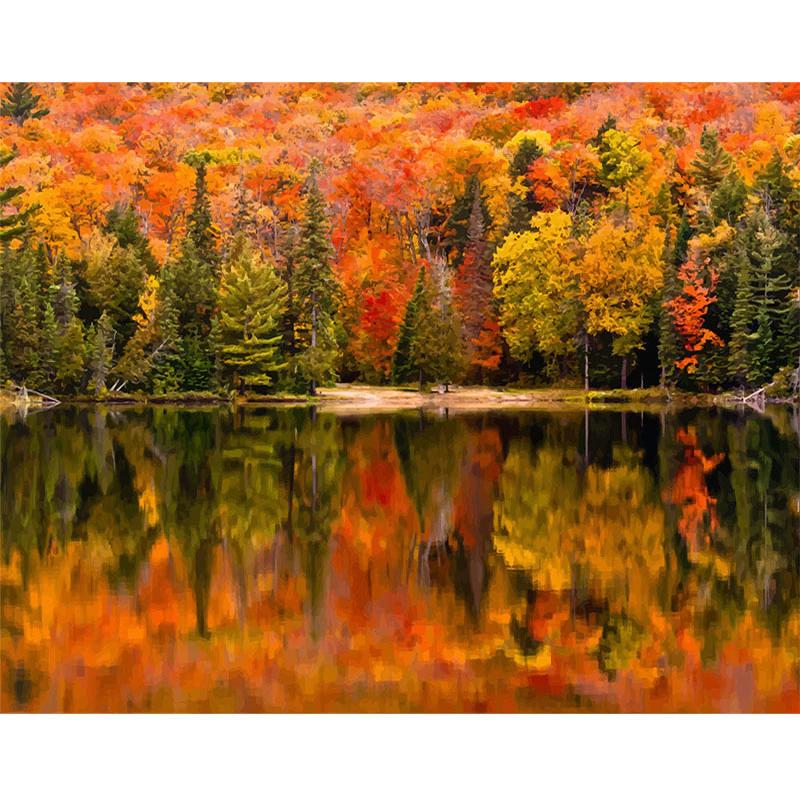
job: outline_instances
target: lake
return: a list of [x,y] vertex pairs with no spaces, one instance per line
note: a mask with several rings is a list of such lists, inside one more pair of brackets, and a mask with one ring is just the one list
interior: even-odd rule
[[425,711],[542,711],[709,712],[800,711],[800,427],[796,408],[770,406],[765,414],[718,409],[672,412],[540,411],[332,414],[306,407],[267,408],[63,407],[0,420],[2,439],[2,710],[52,712]]

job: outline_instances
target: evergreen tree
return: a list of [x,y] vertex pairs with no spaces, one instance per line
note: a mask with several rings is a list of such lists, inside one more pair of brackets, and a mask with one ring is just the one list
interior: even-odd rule
[[324,199],[318,185],[316,167],[313,165],[306,193],[303,218],[297,250],[297,261],[293,276],[297,315],[296,340],[300,348],[300,353],[296,360],[296,365],[300,373],[310,385],[310,393],[315,395],[317,383],[333,376],[338,349],[334,333],[334,316],[336,312],[338,290],[332,266],[333,248],[330,239],[330,226],[327,218]]
[[218,233],[213,224],[206,182],[207,158],[198,156],[190,160],[196,172],[193,206],[188,218],[187,237],[193,244],[196,257],[202,262],[209,265],[213,274],[217,272],[219,261],[217,250]]
[[108,212],[103,229],[105,233],[113,235],[121,248],[133,249],[148,275],[155,275],[160,267],[152,252],[147,237],[141,232],[139,218],[134,208],[129,205],[119,205],[114,207]]
[[231,229],[231,234],[233,238],[242,233],[254,240],[257,238],[257,221],[251,197],[243,178],[241,178],[237,187],[236,204]]
[[744,248],[740,245],[737,250],[737,257],[735,262],[737,269],[737,283],[736,294],[733,312],[731,316],[731,336],[729,344],[729,378],[740,384],[746,384],[751,373],[751,332],[755,309],[752,282],[750,259]]
[[420,390],[425,379],[435,381],[447,385],[458,379],[463,369],[463,360],[461,348],[461,337],[457,317],[453,308],[448,288],[443,274],[439,275],[433,274],[425,283],[417,313],[417,321],[411,343],[411,359],[418,371]]
[[469,222],[473,207],[476,188],[480,195],[480,205],[484,223],[484,229],[488,230],[491,225],[491,217],[478,177],[474,174],[466,183],[465,191],[454,202],[446,227],[446,236],[444,243],[449,250],[450,263],[461,263],[467,243]]
[[702,189],[710,196],[716,189],[721,182],[730,172],[733,164],[732,157],[720,144],[717,131],[706,127],[703,131],[701,137],[701,147],[696,157],[691,163],[690,173],[696,185]]
[[[16,238],[22,238],[27,228],[28,218],[35,209],[32,208],[20,213],[2,214],[2,209],[23,193],[25,188],[18,186],[12,186],[0,191],[0,244],[8,242]],[[11,162],[17,155],[15,151],[0,154],[0,168]]]
[[278,346],[281,338],[278,323],[285,299],[286,289],[271,264],[266,262],[243,233],[239,233],[234,240],[229,258],[223,266],[222,277],[219,293],[219,315],[215,322],[215,336],[223,377],[236,388],[272,386],[275,374],[286,366],[281,357]]
[[32,389],[41,378],[40,361],[43,352],[42,341],[43,293],[42,276],[44,272],[43,256],[40,250],[27,245],[12,254],[7,250],[5,262],[7,273],[4,277],[4,325],[3,338],[6,351],[6,368],[14,381],[20,384],[30,384]]
[[412,379],[418,370],[411,357],[411,345],[416,328],[419,310],[425,292],[426,282],[425,266],[421,266],[419,270],[416,284],[412,295],[406,307],[400,328],[398,340],[392,360],[392,383],[403,383]]
[[488,323],[494,320],[493,271],[489,246],[485,236],[485,219],[482,209],[480,187],[476,181],[474,188],[472,209],[470,214],[466,245],[463,261],[458,267],[456,285],[456,303],[461,319],[461,329],[465,359],[469,367],[471,378],[481,380],[486,353],[484,349],[493,347],[488,340]]
[[114,349],[114,333],[109,315],[104,311],[91,332],[91,353],[90,366],[92,387],[97,395],[105,391],[107,379],[112,365]]
[[509,172],[513,182],[521,180],[524,188],[524,193],[522,197],[515,193],[511,194],[509,198],[509,231],[514,232],[520,232],[528,229],[533,215],[541,208],[536,200],[531,183],[527,176],[528,170],[532,163],[543,155],[543,151],[533,139],[523,139],[520,144],[509,166]]
[[40,106],[41,97],[34,93],[30,83],[18,82],[10,84],[0,105],[0,115],[13,119],[16,124],[21,126],[27,119],[39,119],[49,114],[49,109]]

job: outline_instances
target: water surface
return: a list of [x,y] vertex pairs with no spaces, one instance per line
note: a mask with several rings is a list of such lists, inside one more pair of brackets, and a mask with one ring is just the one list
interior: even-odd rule
[[346,417],[300,408],[242,410],[154,408],[119,410],[69,407],[2,420],[2,639],[2,711],[800,711],[800,504],[797,413],[785,407],[763,414],[716,410],[664,413],[514,411],[461,414],[407,412]]

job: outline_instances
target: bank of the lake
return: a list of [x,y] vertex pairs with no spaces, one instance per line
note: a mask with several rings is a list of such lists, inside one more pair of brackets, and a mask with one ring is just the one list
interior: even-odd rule
[[[421,391],[416,387],[395,387],[364,384],[337,384],[320,388],[316,395],[279,393],[275,394],[233,396],[211,392],[184,392],[155,395],[143,393],[110,393],[57,398],[61,402],[80,404],[205,406],[214,405],[257,406],[315,405],[328,410],[365,411],[440,408],[468,410],[507,408],[530,408],[555,409],[567,407],[615,407],[637,410],[650,407],[679,408],[743,405],[743,396],[731,392],[716,394],[667,391],[657,387],[641,389],[586,390],[575,388],[528,388],[473,386],[451,386],[446,392],[435,386]],[[33,396],[22,402],[15,393],[3,389],[0,393],[0,409],[27,406],[42,406],[41,399]],[[747,401],[751,404],[778,403],[798,403],[798,398],[756,396]]]

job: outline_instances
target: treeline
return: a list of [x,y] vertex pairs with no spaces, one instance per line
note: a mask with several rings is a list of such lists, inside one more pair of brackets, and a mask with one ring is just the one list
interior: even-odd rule
[[[343,285],[330,206],[319,187],[324,165],[310,161],[294,220],[281,220],[278,246],[266,246],[260,221],[270,198],[254,194],[241,172],[234,213],[224,224],[213,219],[207,176],[215,156],[193,148],[182,159],[195,173],[194,191],[182,233],[162,263],[154,255],[135,202],[113,206],[82,238],[79,259],[51,247],[46,232],[48,209],[26,202],[22,186],[12,186],[1,193],[0,377],[45,392],[63,395],[139,390],[154,393],[201,391],[310,391],[332,379],[438,383],[581,382],[588,386],[662,385],[697,390],[774,385],[782,392],[798,391],[800,355],[800,183],[792,153],[800,148],[800,128],[751,175],[745,176],[712,127],[705,128],[693,160],[658,177],[651,150],[609,116],[590,140],[554,146],[544,131],[520,131],[506,144],[508,190],[500,207],[477,166],[466,164],[462,192],[439,220],[412,228],[409,217],[396,220],[399,240],[411,256],[401,267],[413,275],[414,289],[392,325],[373,297],[365,308]],[[48,112],[29,84],[12,84],[0,112],[21,127]],[[368,334],[390,355],[391,369],[374,370],[353,355]],[[11,163],[17,153],[6,150],[0,166]]]

